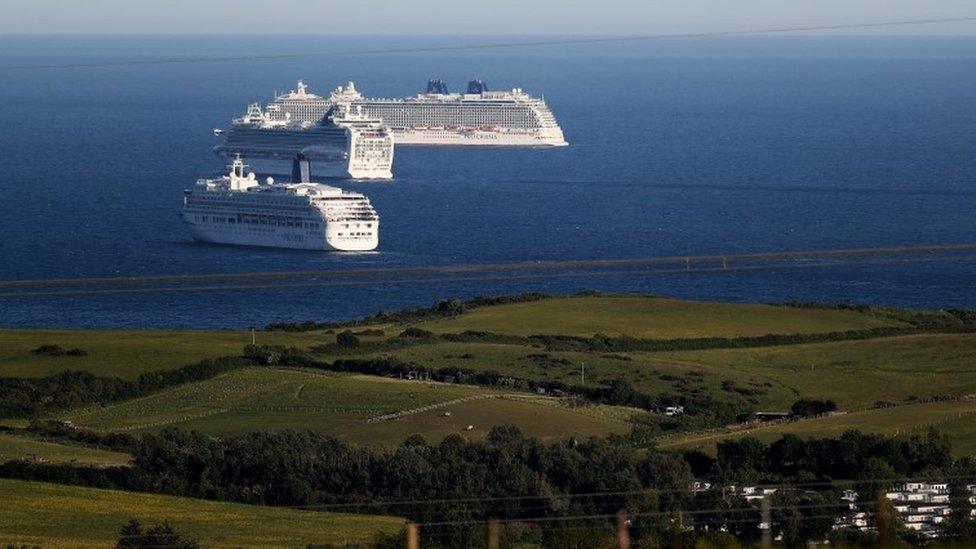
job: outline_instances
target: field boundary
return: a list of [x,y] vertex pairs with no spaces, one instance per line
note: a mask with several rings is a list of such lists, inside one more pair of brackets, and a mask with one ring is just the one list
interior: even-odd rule
[[472,401],[499,398],[518,398],[518,394],[487,394],[473,395],[441,402],[425,406],[373,417],[365,419],[365,423],[371,423],[379,421],[389,421],[399,419],[404,417],[442,408],[452,405]]

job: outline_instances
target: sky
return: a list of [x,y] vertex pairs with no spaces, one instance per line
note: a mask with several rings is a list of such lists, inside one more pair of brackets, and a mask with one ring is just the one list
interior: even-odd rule
[[[976,16],[976,4],[971,0],[940,0],[931,3],[918,0],[821,0],[804,2],[793,0],[359,0],[0,0],[0,33],[5,34],[146,34],[277,34],[281,33],[332,34],[633,34],[703,32],[787,26],[819,26],[884,21]],[[921,34],[976,35],[976,22],[967,22],[852,31],[845,34]]]

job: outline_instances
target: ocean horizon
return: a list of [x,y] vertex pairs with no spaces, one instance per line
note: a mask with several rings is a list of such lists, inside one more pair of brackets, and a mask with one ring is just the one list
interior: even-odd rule
[[[0,280],[290,271],[319,271],[580,259],[608,259],[974,242],[976,116],[971,91],[976,83],[976,39],[963,37],[763,36],[499,49],[6,70],[0,84],[5,192],[0,204]],[[334,182],[369,196],[381,217],[380,246],[374,253],[350,254],[223,246],[192,242],[179,218],[183,189],[225,169],[211,151],[218,141],[210,131],[303,79],[319,95],[351,80],[367,96],[399,97],[421,92],[430,78],[443,78],[454,91],[479,77],[495,90],[518,87],[546,99],[571,146],[523,149],[397,147],[392,182]],[[265,287],[249,290],[111,295],[0,297],[0,327],[241,328],[285,321],[342,320],[390,309],[427,305],[437,299],[532,292],[572,293],[587,289],[742,302],[816,301],[929,308],[976,307],[976,258],[944,262],[747,271],[451,281],[433,284],[368,284],[339,287]],[[278,55],[425,47],[512,37],[197,36],[46,36],[0,35],[0,67],[158,61],[218,56]]]

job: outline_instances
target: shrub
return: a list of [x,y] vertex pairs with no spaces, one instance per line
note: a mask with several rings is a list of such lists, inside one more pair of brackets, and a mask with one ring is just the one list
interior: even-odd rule
[[336,338],[336,344],[340,347],[350,348],[351,347],[358,347],[360,343],[359,338],[350,331],[346,330],[338,334]]
[[88,355],[86,351],[80,348],[66,349],[59,345],[53,344],[44,344],[30,351],[34,354],[49,356],[83,356]]
[[793,403],[791,407],[791,411],[795,416],[808,417],[820,415],[837,410],[837,406],[835,402],[830,400],[804,399],[800,399]]
[[400,333],[398,337],[403,338],[429,339],[434,337],[434,333],[430,331],[414,327],[408,327]]

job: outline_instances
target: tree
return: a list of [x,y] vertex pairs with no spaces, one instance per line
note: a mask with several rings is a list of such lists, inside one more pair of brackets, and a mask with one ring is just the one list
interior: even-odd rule
[[336,342],[338,346],[350,348],[359,346],[360,342],[359,338],[350,331],[346,330],[338,334],[336,338]]
[[806,469],[807,465],[808,447],[806,441],[795,435],[790,433],[784,435],[770,446],[769,451],[769,462],[771,466],[776,468],[780,473],[788,475],[796,475],[802,470]]
[[830,532],[834,522],[832,514],[840,514],[842,506],[831,507],[822,493],[814,492],[802,492],[795,490],[780,490],[771,496],[771,506],[774,510],[771,517],[773,534],[780,534],[786,546],[799,546],[809,541],[818,542],[824,540]]
[[199,544],[195,541],[186,538],[171,528],[167,521],[149,528],[144,531],[139,522],[132,518],[120,530],[116,547],[120,549],[156,549],[162,547],[170,549],[199,549]]
[[801,399],[793,403],[791,407],[791,411],[795,416],[807,417],[819,415],[834,411],[838,408],[836,404],[833,400]]
[[675,454],[650,452],[636,464],[636,473],[642,484],[646,487],[659,491],[659,504],[662,509],[669,510],[677,507],[681,507],[691,499],[694,480],[689,464],[680,456]]
[[760,471],[764,470],[765,461],[764,456],[766,447],[762,442],[753,437],[745,437],[717,443],[717,454],[719,466],[729,478],[728,480],[744,482],[754,482],[760,477]]
[[120,530],[116,547],[120,549],[125,548],[140,547],[139,542],[143,535],[142,526],[136,519],[130,519]]
[[966,483],[958,481],[950,483],[950,514],[941,525],[941,537],[954,542],[970,544],[976,541],[976,523],[972,519],[972,506],[969,502],[971,492]]
[[689,515],[696,532],[702,533],[726,531],[743,543],[749,543],[757,541],[760,537],[759,524],[761,520],[761,514],[760,509],[742,497],[735,495],[732,491],[723,489],[713,489],[703,492],[695,493],[691,508],[694,513]]

